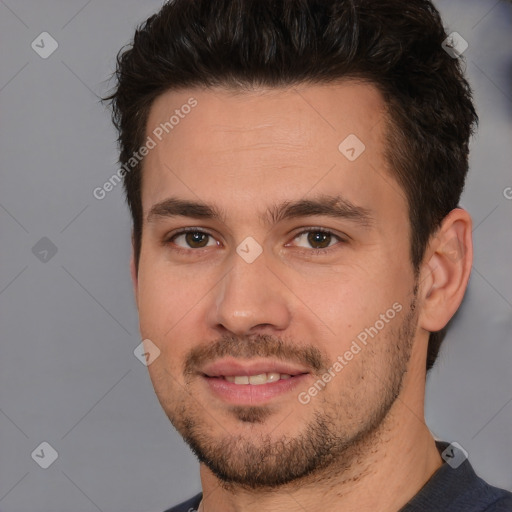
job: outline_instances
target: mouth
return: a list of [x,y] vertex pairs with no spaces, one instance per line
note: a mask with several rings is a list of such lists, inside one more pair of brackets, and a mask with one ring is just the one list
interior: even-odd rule
[[232,376],[234,375],[218,376],[217,378],[225,379],[227,381],[233,383],[237,385],[261,385],[266,384],[272,382],[276,382],[280,380],[286,380],[292,378],[292,375],[288,374],[283,374],[275,372],[269,372],[267,373],[262,373],[254,375],[240,375]]
[[243,363],[232,360],[223,360],[206,366],[201,373],[202,378],[207,384],[210,391],[224,402],[240,404],[254,404],[267,402],[273,398],[291,391],[310,375],[307,369],[281,362],[263,361]]

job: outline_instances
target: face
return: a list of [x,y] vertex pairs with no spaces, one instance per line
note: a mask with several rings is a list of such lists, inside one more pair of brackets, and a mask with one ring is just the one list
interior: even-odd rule
[[[283,484],[330,467],[348,465],[351,459],[368,448],[371,436],[385,425],[385,420],[401,390],[417,330],[416,283],[409,255],[410,234],[406,199],[385,161],[385,119],[383,99],[372,85],[345,83],[239,93],[219,89],[176,91],[162,94],[151,107],[146,133],[155,143],[144,160],[142,195],[144,217],[140,261],[135,285],[142,337],[161,353],[148,367],[157,396],[168,417],[208,469],[224,482],[256,488]],[[168,134],[160,127],[176,113]]]

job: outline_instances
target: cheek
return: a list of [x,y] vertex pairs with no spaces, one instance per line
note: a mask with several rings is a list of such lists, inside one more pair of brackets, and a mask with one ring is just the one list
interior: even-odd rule
[[156,327],[163,321],[166,315],[162,316],[169,307],[168,301],[172,295],[164,292],[167,288],[166,283],[161,280],[155,279],[155,271],[150,271],[142,261],[139,269],[138,288],[139,318],[142,334],[145,336],[151,337],[150,333],[147,328]]
[[191,302],[196,299],[200,291],[197,285],[199,284],[181,276],[179,268],[172,268],[164,261],[146,257],[141,259],[139,267],[138,288],[139,314],[141,319],[150,318],[157,324],[169,321],[183,314],[191,307]]
[[166,332],[170,329],[186,303],[183,287],[180,281],[172,278],[172,274],[164,269],[161,264],[151,261],[147,258],[142,258],[139,266],[138,287],[138,298],[139,320],[141,335],[151,339],[162,339]]
[[377,281],[379,276],[351,265],[342,269],[319,273],[308,272],[308,277],[303,278],[292,287],[301,302],[309,309],[309,317],[313,313],[317,315],[319,319],[337,335],[341,335],[344,331],[338,332],[338,328],[344,328],[361,323],[369,314],[370,318],[373,311],[378,310],[384,299],[384,292],[390,287]]
[[331,273],[328,279],[316,277],[301,281],[300,286],[293,288],[303,305],[301,308],[304,318],[311,318],[318,326],[317,335],[324,340],[325,348],[333,361],[348,350],[354,340],[370,338],[368,332],[375,333],[376,328],[378,332],[377,339],[382,339],[382,334],[387,334],[391,326],[396,323],[393,305],[400,304],[405,308],[408,280],[404,273],[390,267],[363,271],[352,267],[341,272]]
[[157,344],[162,353],[162,360],[172,359],[169,363],[178,360],[190,346],[190,340],[197,337],[194,332],[198,325],[198,315],[204,315],[204,305],[205,297],[211,288],[207,280],[197,277],[193,279],[181,276],[179,268],[170,268],[164,263],[141,261],[139,273],[138,292],[139,324],[141,336],[150,339]]

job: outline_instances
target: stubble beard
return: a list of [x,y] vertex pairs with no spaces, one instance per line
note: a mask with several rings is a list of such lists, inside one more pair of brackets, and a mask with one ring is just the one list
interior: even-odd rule
[[[324,482],[334,475],[339,478],[345,473],[349,474],[356,463],[373,451],[386,425],[385,420],[400,392],[410,358],[417,323],[416,300],[416,286],[409,308],[399,327],[390,325],[365,347],[349,364],[358,366],[341,389],[339,397],[327,395],[330,384],[305,407],[314,407],[312,417],[297,435],[277,438],[270,433],[264,434],[258,431],[258,425],[264,424],[275,412],[272,406],[239,406],[230,408],[231,416],[245,427],[251,423],[251,434],[229,434],[226,429],[223,437],[214,437],[209,422],[217,429],[220,425],[212,418],[216,412],[208,414],[195,400],[185,393],[178,401],[161,402],[167,416],[200,461],[208,467],[225,489],[270,490],[279,486]],[[258,356],[266,351],[264,343],[258,345]],[[374,392],[372,396],[365,395],[363,390],[369,387]],[[334,380],[344,378],[345,367]],[[245,354],[252,349],[239,348]],[[288,416],[281,423],[293,420]]]

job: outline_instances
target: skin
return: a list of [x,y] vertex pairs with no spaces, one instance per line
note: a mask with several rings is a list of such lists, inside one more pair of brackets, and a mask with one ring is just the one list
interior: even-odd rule
[[[138,270],[132,261],[132,274],[142,337],[151,340],[162,352],[148,368],[158,398],[170,420],[187,441],[214,459],[216,464],[199,466],[203,491],[202,511],[300,510],[397,511],[413,497],[443,462],[424,419],[425,365],[429,332],[443,328],[459,307],[468,282],[472,259],[471,218],[462,208],[451,211],[431,239],[416,277],[410,259],[408,209],[405,197],[384,157],[386,116],[382,97],[373,85],[344,81],[334,84],[236,93],[222,89],[195,89],[165,92],[153,103],[147,124],[147,135],[193,95],[198,105],[144,158],[142,200],[144,215],[142,246]],[[219,360],[222,354],[240,362],[279,360],[303,364],[308,372],[299,387],[262,403],[235,405],[213,393],[192,362]],[[367,223],[318,215],[264,223],[266,210],[279,203],[323,195],[340,195],[372,216]],[[306,406],[296,398],[299,392],[308,390],[327,368],[349,349],[354,339],[396,303],[403,307]],[[223,220],[148,215],[153,207],[171,196],[215,205],[224,215]],[[271,489],[264,475],[281,476],[311,459],[315,450],[307,450],[308,426],[330,447],[308,475],[296,475]],[[354,161],[349,161],[337,147],[350,134],[356,134],[367,149]],[[235,251],[248,236],[257,241],[263,252],[250,264]],[[327,253],[303,231],[316,228],[332,231]],[[190,226],[212,236],[198,239],[171,236]],[[319,356],[319,369],[304,355],[308,349]],[[288,441],[288,452],[279,442]],[[193,353],[204,359],[190,359]]]

